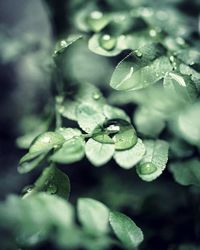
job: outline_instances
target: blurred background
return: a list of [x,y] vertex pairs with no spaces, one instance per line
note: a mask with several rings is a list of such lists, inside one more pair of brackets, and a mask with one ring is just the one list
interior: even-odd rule
[[[29,174],[24,175],[17,172],[18,160],[27,151],[18,148],[16,142],[17,138],[41,125],[42,116],[46,109],[46,104],[52,99],[52,77],[51,73],[52,65],[52,54],[57,40],[68,34],[69,30],[73,30],[73,23],[71,19],[76,6],[85,7],[90,1],[72,0],[60,1],[48,0],[44,1],[36,0],[0,0],[0,118],[0,199],[4,200],[7,195],[11,193],[20,194],[23,187],[32,183],[41,172],[41,169],[36,169]],[[59,167],[68,174],[71,181],[72,189],[70,201],[74,203],[79,196],[87,196],[95,198],[115,209],[121,210],[134,218],[135,222],[139,224],[147,238],[148,249],[165,250],[173,250],[175,246],[181,244],[200,243],[200,225],[194,227],[194,221],[200,220],[195,209],[199,209],[199,190],[180,186],[174,182],[171,174],[167,171],[157,180],[149,184],[142,181],[136,176],[135,172],[130,170],[126,171],[120,168],[112,161],[101,168],[94,168],[86,159],[78,163]],[[78,45],[75,50],[71,52],[70,65],[66,74],[72,75],[71,79],[78,81],[88,81],[100,87],[104,94],[108,96],[110,91],[109,80],[115,65],[124,55],[111,59],[94,54],[88,50],[84,42]],[[164,10],[166,6],[174,6],[190,19],[194,18],[195,22],[189,23],[191,30],[197,29],[200,1],[176,0],[157,1],[138,0],[134,1],[122,0],[121,4],[124,8],[153,5]],[[97,2],[103,9],[112,8],[115,0]],[[123,107],[131,116],[135,107],[132,103]],[[116,1],[116,9],[121,8],[120,1]],[[168,135],[165,130],[162,135],[164,139]]]

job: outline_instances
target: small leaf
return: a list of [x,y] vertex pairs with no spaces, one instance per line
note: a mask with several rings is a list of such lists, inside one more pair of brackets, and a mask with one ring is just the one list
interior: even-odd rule
[[96,166],[100,166],[103,165],[111,159],[114,153],[114,145],[112,144],[106,144],[100,143],[92,139],[89,139],[86,144],[85,147],[85,152],[87,157],[92,164]]
[[21,173],[21,174],[30,172],[32,170],[42,163],[47,154],[47,152],[43,152],[45,153],[38,155],[38,153],[28,153],[21,158],[19,163],[18,172]]
[[78,216],[79,220],[84,227],[90,234],[95,235],[100,235],[104,234],[108,232],[109,210],[108,209],[105,205],[98,201],[92,199],[86,198],[79,198],[78,201]]
[[34,192],[45,192],[52,195],[57,195],[63,198],[64,199],[68,199],[70,191],[70,184],[68,176],[57,168],[53,167],[48,167],[44,169],[41,176],[37,179],[32,188],[31,191],[24,195],[24,197],[25,197],[31,193]]
[[190,103],[194,102],[197,96],[197,91],[196,87],[194,83],[189,76],[177,74],[178,73],[169,72],[171,73],[167,73],[164,78],[163,86],[174,94],[178,95],[180,97],[185,101]]
[[163,170],[165,169],[168,158],[168,143],[162,140],[157,140],[155,141],[151,140],[147,140],[145,141],[144,141],[146,152],[143,158],[140,163],[137,167],[136,169],[139,176],[142,180],[147,181],[151,181],[155,179],[162,174]]
[[81,135],[81,131],[79,129],[73,128],[58,128],[60,129],[56,130],[56,132],[62,135],[66,141],[73,138],[74,137],[80,136]]
[[143,144],[141,139],[138,138],[137,144],[130,149],[122,151],[116,151],[114,155],[114,158],[118,165],[123,168],[125,169],[129,169],[136,165],[143,157],[145,153],[145,148],[144,144]]
[[166,51],[162,45],[158,44],[150,44],[152,45],[145,46],[136,51],[138,52],[133,52],[123,59],[117,66],[112,76],[110,86],[117,90],[135,90],[144,88],[156,82],[164,77],[166,73],[171,71],[172,67],[168,59],[165,55]]
[[84,145],[85,143],[82,137],[78,136],[80,137],[74,137],[65,142],[62,147],[58,150],[51,156],[51,160],[55,162],[64,164],[77,162],[83,158],[85,153],[84,152]]
[[140,228],[127,216],[121,213],[117,212],[110,212],[109,218],[110,224],[114,232],[119,239],[127,249],[132,249],[136,248],[140,245],[143,240],[144,237],[142,232]]
[[200,111],[200,103],[198,102],[189,107],[185,110],[181,112],[177,118],[177,122],[178,128],[182,137],[190,143],[194,144],[195,145],[200,146],[200,121],[199,117]]
[[158,136],[163,129],[165,125],[165,123],[161,115],[159,115],[159,113],[154,110],[152,110],[148,107],[139,107],[134,114],[134,123],[136,127],[137,131],[145,135],[153,137],[154,136]]
[[79,125],[84,131],[88,133],[92,133],[97,126],[103,124],[104,120],[105,122],[105,117],[100,110],[94,109],[96,108],[91,105],[93,104],[89,104],[85,103],[87,104],[82,104],[78,106],[77,111],[77,120]]
[[51,150],[53,148],[61,146],[64,142],[64,140],[63,136],[56,132],[46,132],[40,135],[33,141],[31,146],[29,150],[29,153],[34,154],[39,154],[44,152],[47,151]]
[[65,49],[72,44],[81,38],[83,37],[80,35],[71,35],[66,39],[62,39],[61,41],[57,42],[54,53],[54,55],[57,55],[63,52],[64,52]]
[[172,173],[176,182],[177,182],[182,185],[191,185],[200,186],[200,163],[198,159],[194,159],[190,160],[182,162],[174,163],[170,165],[170,170]]
[[105,116],[108,120],[116,119],[120,119],[125,120],[129,122],[130,122],[130,118],[129,117],[122,109],[111,106],[106,104],[106,105],[103,106],[103,112]]

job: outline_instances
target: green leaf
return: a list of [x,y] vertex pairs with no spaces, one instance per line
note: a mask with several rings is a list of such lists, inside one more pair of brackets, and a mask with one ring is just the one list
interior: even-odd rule
[[127,216],[121,213],[117,212],[110,212],[109,218],[110,224],[114,232],[119,239],[127,249],[132,249],[136,248],[140,245],[143,240],[143,234],[140,228]]
[[36,181],[31,189],[29,188],[27,193],[25,193],[24,197],[28,197],[29,195],[34,193],[37,192],[45,192],[52,195],[57,195],[65,199],[65,200],[68,199],[70,191],[70,182],[68,176],[57,168],[52,166],[53,167],[48,167],[43,170],[42,174]]
[[91,84],[87,83],[82,83],[84,84],[80,84],[71,86],[71,91],[67,92],[66,95],[64,102],[59,105],[58,107],[59,111],[63,117],[65,117],[71,120],[77,120],[77,110],[80,104],[84,104],[87,103],[97,110],[101,110],[102,106],[105,104],[105,100],[102,94],[97,87]]
[[108,144],[100,143],[92,139],[89,139],[86,143],[85,148],[85,152],[87,157],[92,164],[96,166],[100,166],[103,165],[111,159],[114,153],[114,145],[112,144]]
[[177,118],[177,125],[180,133],[182,137],[190,143],[194,144],[195,145],[200,146],[200,121],[199,117],[200,111],[200,103],[198,102],[189,107],[185,110],[181,112]]
[[56,55],[63,53],[68,46],[69,46],[81,38],[83,37],[80,35],[71,35],[65,39],[60,40],[62,41],[57,42],[54,52],[54,56],[58,56]]
[[104,105],[103,108],[103,112],[106,118],[106,119],[111,120],[116,119],[120,119],[130,122],[130,118],[129,117],[125,112],[125,111],[119,108],[111,106],[112,105]]
[[117,164],[121,167],[125,169],[129,169],[136,165],[143,157],[145,153],[145,148],[144,144],[143,144],[141,139],[138,138],[137,144],[135,146],[130,149],[122,151],[116,151],[114,155],[114,158]]
[[183,99],[185,101],[190,103],[194,102],[197,97],[197,91],[196,87],[194,83],[191,79],[191,77],[185,75],[181,75],[176,73],[170,72],[165,75],[163,84],[164,86],[164,88],[168,89],[172,93],[177,95]]
[[156,82],[164,77],[166,73],[171,71],[172,67],[168,59],[165,55],[166,51],[162,45],[158,44],[151,44],[143,47],[138,50],[131,53],[120,62],[117,66],[112,76],[110,84],[114,89],[119,90],[135,90],[144,88]]
[[145,141],[144,141],[146,152],[142,160],[136,169],[139,176],[142,180],[147,181],[151,181],[155,179],[162,174],[163,170],[165,169],[168,158],[168,143],[162,140],[154,140],[156,141],[151,140],[147,140]]
[[92,104],[85,103],[78,106],[77,111],[77,120],[79,125],[84,131],[88,133],[92,133],[97,126],[103,124],[105,120],[105,117],[100,110],[96,109]]
[[29,150],[29,153],[34,154],[39,154],[44,152],[47,151],[51,150],[52,148],[56,148],[61,146],[64,142],[64,137],[58,133],[56,132],[46,132],[35,138],[35,139],[32,143],[32,144]]
[[161,115],[153,109],[153,110],[147,107],[139,107],[134,114],[134,123],[136,127],[137,131],[145,135],[153,137],[156,136],[158,136],[165,126],[165,123]]
[[[1,223],[0,227],[12,232],[11,236],[13,241],[17,239],[18,243],[18,247],[20,245],[25,247],[30,246],[32,247],[42,241],[48,238],[56,239],[55,240],[59,245],[62,238],[64,234],[66,243],[70,248],[70,241],[73,240],[69,238],[70,232],[75,233],[74,228],[74,215],[72,206],[67,202],[57,196],[52,196],[45,193],[38,193],[25,199],[12,195],[7,198],[6,202],[0,204]],[[66,239],[66,233],[68,236]]]
[[66,141],[61,148],[54,153],[51,157],[51,160],[54,162],[65,164],[73,163],[78,161],[82,159],[84,156],[84,147],[85,143],[82,137],[78,136],[77,137],[73,137],[73,138]]
[[172,173],[174,177],[175,181],[182,185],[191,185],[200,186],[200,163],[198,159],[194,159],[186,161],[174,163],[170,165],[170,170]]
[[78,201],[78,216],[79,220],[88,233],[92,234],[93,235],[100,235],[104,234],[108,232],[109,212],[108,208],[105,205],[98,201],[92,199],[86,198],[79,198]]
[[79,129],[73,128],[65,128],[63,127],[56,130],[56,132],[60,134],[64,137],[65,141],[66,141],[73,138],[74,137],[80,136],[81,135],[81,131]]
[[38,155],[38,153],[28,153],[21,158],[19,163],[18,172],[22,174],[25,173],[29,172],[35,168],[42,163],[44,159],[47,155],[47,152],[43,152],[45,153]]

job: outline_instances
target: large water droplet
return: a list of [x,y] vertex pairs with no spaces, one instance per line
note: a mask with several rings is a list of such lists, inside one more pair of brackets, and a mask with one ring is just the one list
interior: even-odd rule
[[99,42],[102,48],[104,48],[106,50],[111,50],[115,48],[117,43],[117,39],[116,38],[109,35],[109,34],[105,34],[101,36]]
[[58,188],[57,187],[55,184],[49,184],[47,188],[47,193],[52,194],[52,195],[57,193]]
[[144,175],[148,175],[153,173],[157,171],[157,166],[154,164],[150,162],[146,162],[141,164],[138,166],[138,168],[139,174]]
[[120,119],[114,119],[116,120],[111,120],[107,122],[104,126],[106,130],[112,138],[115,144],[115,149],[118,150],[125,150],[130,148],[134,146],[137,142],[137,136],[135,130],[132,125],[128,122],[124,120]]

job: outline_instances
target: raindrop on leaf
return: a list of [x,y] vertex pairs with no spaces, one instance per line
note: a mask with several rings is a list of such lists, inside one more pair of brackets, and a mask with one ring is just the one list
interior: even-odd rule
[[157,168],[156,165],[150,162],[147,162],[140,164],[138,168],[138,170],[139,174],[144,175],[148,175],[153,173],[156,172]]
[[47,188],[47,192],[50,194],[56,194],[58,189],[55,184],[49,184]]
[[109,35],[109,34],[105,34],[103,35],[99,38],[99,42],[102,48],[104,48],[106,50],[111,50],[115,48],[117,43],[117,39],[114,37]]

